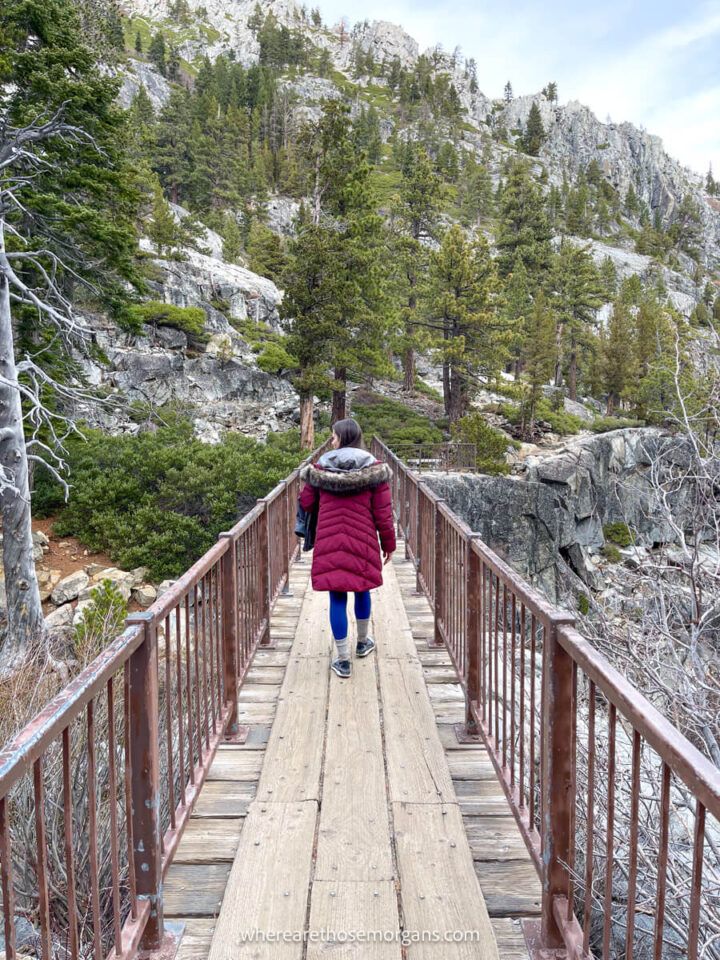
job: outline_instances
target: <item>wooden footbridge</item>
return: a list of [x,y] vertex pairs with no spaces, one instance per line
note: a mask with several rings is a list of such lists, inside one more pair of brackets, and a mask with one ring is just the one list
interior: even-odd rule
[[547,957],[717,957],[720,889],[717,857],[720,773],[575,631],[571,615],[552,607],[484,545],[413,472],[376,439],[373,451],[391,464],[400,547],[373,599],[374,655],[354,662],[352,679],[342,681],[328,670],[333,650],[324,594],[312,593],[308,558],[298,558],[292,530],[299,479],[293,472],[145,613],[131,615],[126,630],[4,749],[0,758],[0,868],[6,958],[131,958],[139,953],[193,960],[363,958],[436,960]]

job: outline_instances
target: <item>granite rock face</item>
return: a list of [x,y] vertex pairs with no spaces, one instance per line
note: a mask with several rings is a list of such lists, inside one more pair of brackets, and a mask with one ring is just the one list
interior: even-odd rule
[[[624,522],[634,531],[637,545],[648,547],[676,541],[673,526],[658,509],[657,495],[650,481],[650,467],[662,451],[664,462],[683,464],[689,455],[682,442],[651,428],[621,430],[573,441],[554,455],[527,457],[525,475],[512,477],[430,474],[426,479],[431,488],[447,499],[449,505],[493,550],[552,597],[559,597],[561,572],[558,561],[566,563],[582,581],[593,587],[596,577],[592,557],[605,543],[603,528],[607,523]],[[681,526],[690,515],[692,488],[681,485],[668,494],[673,517]]]

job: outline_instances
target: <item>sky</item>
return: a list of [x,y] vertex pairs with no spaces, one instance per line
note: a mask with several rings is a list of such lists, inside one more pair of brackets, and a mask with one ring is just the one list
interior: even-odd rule
[[703,175],[711,162],[716,179],[720,179],[720,0],[704,2],[671,0],[607,0],[592,4],[562,0],[499,3],[488,0],[364,0],[361,6],[348,0],[315,0],[326,23],[333,24],[345,15],[350,21],[380,19],[399,24],[419,42],[421,50],[439,43],[449,52],[459,45],[464,56],[477,60],[479,88],[489,97],[501,97],[505,83],[510,79],[515,95],[537,93],[551,80],[557,82],[560,103],[575,99],[591,107],[600,120],[629,121],[662,138],[669,154]]

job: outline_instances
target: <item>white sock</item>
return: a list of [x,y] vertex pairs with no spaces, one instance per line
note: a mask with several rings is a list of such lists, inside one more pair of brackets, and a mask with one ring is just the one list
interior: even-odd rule
[[367,639],[370,621],[369,619],[357,619],[356,623],[357,625],[357,637],[358,643],[363,642]]
[[346,661],[350,660],[350,645],[348,637],[341,639],[335,639],[335,641],[338,653],[338,659]]

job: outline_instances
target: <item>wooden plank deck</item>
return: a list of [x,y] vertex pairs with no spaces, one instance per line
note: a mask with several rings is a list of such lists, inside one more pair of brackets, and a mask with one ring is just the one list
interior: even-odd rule
[[[324,594],[315,595],[309,587],[309,559],[292,567],[291,596],[277,600],[271,622],[272,649],[258,651],[241,694],[241,722],[251,724],[246,744],[222,744],[165,881],[165,917],[184,922],[178,960],[234,960],[274,958],[405,960],[528,960],[519,918],[539,914],[540,886],[484,747],[458,743],[453,724],[464,720],[463,696],[447,652],[427,645],[432,636],[432,614],[425,598],[416,596],[414,570],[402,557],[402,543],[379,591],[373,592],[373,632],[379,647],[369,658],[353,661],[353,677],[343,682],[328,670],[333,650]],[[413,932],[475,930],[477,939],[458,943],[412,941]],[[295,940],[248,940],[254,930],[295,935]]]

